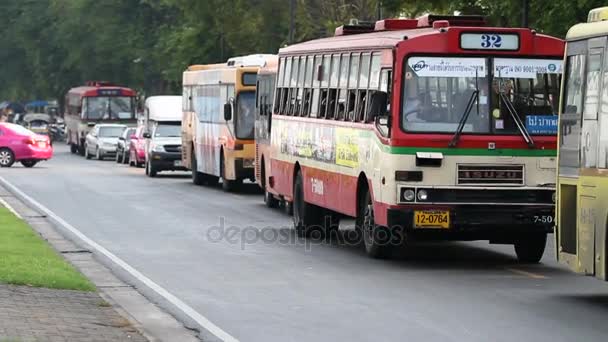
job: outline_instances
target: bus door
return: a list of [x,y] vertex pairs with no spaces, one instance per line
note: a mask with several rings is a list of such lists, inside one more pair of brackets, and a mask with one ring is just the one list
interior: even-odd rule
[[579,219],[578,254],[580,266],[580,271],[586,274],[595,274],[596,250],[601,250],[598,245],[600,236],[596,236],[596,230],[598,229],[597,204],[598,189],[593,176],[589,177],[597,169],[599,146],[598,121],[602,80],[602,69],[604,49],[606,38],[602,37],[588,40],[588,54],[585,77],[586,81],[586,87],[584,95],[583,118],[580,147],[581,169],[579,208]]

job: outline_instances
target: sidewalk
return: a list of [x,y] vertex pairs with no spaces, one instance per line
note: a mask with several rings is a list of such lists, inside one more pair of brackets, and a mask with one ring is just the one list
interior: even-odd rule
[[[45,242],[22,221],[4,208],[12,209],[0,195],[0,278],[5,281],[0,283],[0,342],[39,342],[147,341],[138,331],[107,302],[100,295],[91,285]],[[23,217],[28,221],[36,220],[36,215]],[[54,289],[56,288],[72,288],[80,290]],[[10,285],[5,282],[17,284],[27,285]],[[44,287],[27,286],[31,284]]]
[[0,284],[0,341],[28,342],[33,341],[50,342],[137,341],[147,341],[135,329],[95,292],[89,292],[66,290],[60,290]]

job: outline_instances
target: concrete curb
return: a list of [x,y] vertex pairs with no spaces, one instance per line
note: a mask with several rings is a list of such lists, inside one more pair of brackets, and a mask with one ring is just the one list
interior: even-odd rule
[[87,277],[97,288],[102,298],[111,304],[116,311],[125,318],[145,337],[152,342],[171,342],[175,341],[192,342],[200,341],[193,329],[187,328],[174,317],[149,300],[132,286],[123,281],[108,267],[102,261],[110,263],[110,260],[98,260],[104,257],[96,254],[84,241],[80,241],[77,237],[69,236],[69,230],[60,222],[42,212],[39,212],[37,206],[19,192],[14,190],[10,184],[0,176],[0,199],[20,216],[69,262]]

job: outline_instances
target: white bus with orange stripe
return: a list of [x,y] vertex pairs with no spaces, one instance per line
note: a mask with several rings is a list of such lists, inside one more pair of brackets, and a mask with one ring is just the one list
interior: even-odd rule
[[221,177],[224,190],[229,191],[233,190],[245,179],[254,180],[254,169],[255,147],[254,143],[255,103],[255,90],[258,69],[266,64],[268,60],[276,59],[275,55],[252,55],[232,58],[226,63],[207,65],[192,65],[183,73],[183,107],[182,136],[182,157],[183,165],[192,171],[192,179],[195,184],[217,184]]
[[266,190],[276,199],[293,202],[295,230],[305,237],[318,231],[326,235],[335,230],[341,217],[355,217],[368,254],[373,257],[386,257],[395,245],[416,239],[449,240],[488,240],[493,243],[514,244],[519,260],[536,263],[543,255],[547,234],[553,230],[558,97],[564,44],[562,40],[525,29],[487,27],[482,16],[433,16],[416,19],[385,20],[369,25],[346,26],[336,29],[336,36],[297,44],[280,50],[271,132],[271,145]]

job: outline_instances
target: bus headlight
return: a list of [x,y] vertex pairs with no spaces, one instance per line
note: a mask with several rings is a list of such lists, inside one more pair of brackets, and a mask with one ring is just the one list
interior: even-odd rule
[[403,200],[404,200],[408,202],[414,201],[415,198],[415,194],[414,190],[410,189],[407,189],[403,191],[403,196],[402,194]]
[[428,194],[426,190],[420,190],[417,192],[417,196],[418,200],[422,201],[426,201],[428,198]]

